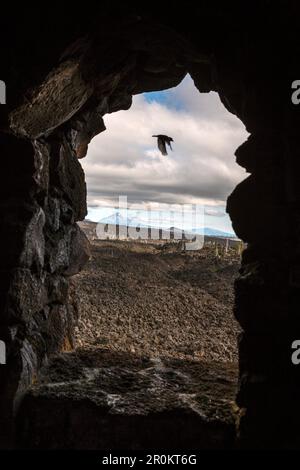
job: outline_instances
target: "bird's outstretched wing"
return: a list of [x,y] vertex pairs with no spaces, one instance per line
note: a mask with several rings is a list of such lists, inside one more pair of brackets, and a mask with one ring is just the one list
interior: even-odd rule
[[165,156],[168,155],[166,148],[166,144],[164,139],[160,137],[158,137],[158,147],[162,154],[163,155]]

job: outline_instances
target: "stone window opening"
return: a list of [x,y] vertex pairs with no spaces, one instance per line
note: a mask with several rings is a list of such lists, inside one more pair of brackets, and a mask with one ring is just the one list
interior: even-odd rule
[[[168,356],[180,359],[231,362],[237,362],[237,338],[239,329],[233,317],[233,280],[237,276],[240,259],[240,242],[226,238],[217,239],[211,226],[226,218],[225,199],[244,175],[238,168],[232,156],[235,150],[247,135],[237,118],[228,113],[215,93],[199,94],[190,76],[186,76],[178,86],[165,91],[150,92],[134,96],[131,109],[103,116],[106,130],[91,141],[86,157],[81,161],[86,177],[88,193],[88,211],[87,220],[79,224],[92,243],[92,257],[86,268],[73,279],[80,313],[79,324],[75,329],[76,345],[80,347],[92,347],[153,357]],[[177,204],[190,203],[206,204],[205,224],[208,228],[205,234],[205,247],[203,253],[186,253],[186,267],[181,267],[183,247],[181,243],[169,244],[165,239],[171,226],[157,227],[152,236],[161,240],[144,239],[142,245],[139,223],[147,224],[145,207],[153,207],[162,200],[170,203],[175,196]],[[164,133],[173,131],[175,140],[168,156],[162,156],[152,135],[158,127]],[[217,295],[219,275],[214,276],[201,261],[207,256],[216,272],[231,271],[223,286],[224,294]],[[123,213],[136,241],[130,240],[117,243],[115,237],[119,238],[119,224],[125,224]],[[118,188],[121,188],[121,195],[129,193],[128,201],[129,209],[125,212],[114,206],[118,201]],[[168,180],[179,180],[173,194],[168,195]],[[215,188],[216,198],[223,199],[223,203],[207,198]],[[217,173],[215,161],[223,162],[224,170]],[[231,227],[225,220],[218,233],[226,235],[223,226]],[[207,296],[200,297],[208,286],[213,284],[216,288],[208,289]],[[182,222],[177,212],[175,225],[177,229]],[[189,183],[193,177],[198,187],[198,192]],[[150,232],[144,228],[141,236],[148,237]],[[153,181],[153,194],[146,190]],[[180,187],[185,178],[188,188]],[[233,175],[230,181],[227,175],[230,171]],[[144,202],[147,195],[153,200]],[[182,180],[179,175],[185,172]],[[207,301],[208,307],[202,308]],[[209,168],[210,158],[213,162]]]

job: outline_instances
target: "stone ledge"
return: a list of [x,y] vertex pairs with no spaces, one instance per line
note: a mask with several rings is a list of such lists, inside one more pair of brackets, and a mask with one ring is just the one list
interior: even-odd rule
[[220,364],[162,358],[148,358],[102,350],[83,350],[56,356],[43,372],[39,383],[29,389],[21,405],[18,418],[18,446],[22,448],[47,449],[118,449],[181,448],[216,449],[233,448],[235,439],[235,399],[237,375],[237,365],[226,363]]

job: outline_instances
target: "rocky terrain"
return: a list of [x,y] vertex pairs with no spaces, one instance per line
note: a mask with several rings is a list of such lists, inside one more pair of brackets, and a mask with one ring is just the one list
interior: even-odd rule
[[75,334],[76,349],[53,356],[41,371],[39,378],[27,391],[18,412],[17,443],[19,448],[46,449],[132,449],[136,450],[155,449],[230,449],[235,447],[238,408],[235,404],[238,376],[236,343],[239,329],[232,313],[233,293],[233,282],[239,267],[239,250],[229,247],[225,253],[225,247],[207,243],[201,251],[182,251],[180,244],[148,243],[128,241],[97,241],[92,242],[90,260],[83,271],[72,278],[70,297],[80,316]]
[[80,314],[79,321],[75,334],[77,348],[99,348],[116,352],[124,352],[149,357],[166,357],[200,361],[236,362],[237,358],[237,337],[239,328],[232,314],[233,298],[233,283],[238,271],[240,260],[236,249],[231,249],[225,254],[218,251],[211,245],[206,245],[201,251],[183,252],[174,245],[155,245],[121,241],[95,241],[92,245],[92,257],[81,273],[73,277],[71,293],[72,301],[77,303]]

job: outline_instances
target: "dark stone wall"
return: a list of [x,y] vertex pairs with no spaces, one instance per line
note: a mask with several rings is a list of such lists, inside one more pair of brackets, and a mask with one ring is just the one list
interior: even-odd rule
[[236,231],[249,244],[243,255],[240,275],[235,284],[235,314],[243,329],[239,342],[240,374],[240,386],[237,402],[243,409],[240,421],[240,431],[241,445],[259,448],[299,448],[300,440],[297,425],[299,421],[299,401],[300,381],[299,368],[291,363],[292,343],[300,335],[299,311],[300,300],[299,267],[299,200],[298,179],[299,151],[297,141],[290,133],[279,128],[251,135],[247,142],[237,150],[237,160],[242,166],[249,167],[251,175],[236,188],[228,200],[228,210],[233,220]]
[[299,77],[297,3],[293,1],[209,2],[205,0],[170,8],[154,1],[143,6],[136,2],[102,2],[95,8],[76,9],[32,8],[27,4],[12,14],[10,39],[1,31],[3,78],[8,84],[8,104],[0,109],[2,164],[0,191],[1,242],[0,338],[8,344],[8,365],[0,369],[0,407],[2,442],[6,445],[13,407],[27,386],[35,380],[40,366],[52,352],[72,347],[72,329],[77,313],[68,300],[68,277],[78,271],[88,257],[88,244],[74,222],[84,218],[86,211],[84,176],[77,158],[83,158],[92,137],[105,129],[102,117],[107,113],[130,108],[132,94],[175,87],[189,71],[200,92],[217,91],[225,107],[240,118],[251,135],[236,152],[237,162],[246,168],[251,175],[235,189],[228,201],[228,210],[237,234],[249,244],[243,256],[240,276],[237,280],[235,314],[243,328],[240,343],[240,389],[237,400],[241,409],[240,442],[241,446],[292,446],[298,444],[299,372],[291,363],[291,341],[300,337],[298,314],[299,292],[299,155],[298,134],[300,115],[297,107],[291,104],[291,82]]
[[12,426],[12,414],[17,406],[22,394],[37,377],[38,370],[51,354],[60,350],[70,350],[73,345],[72,335],[77,315],[76,307],[68,301],[68,277],[79,271],[89,257],[88,241],[75,223],[86,215],[86,190],[83,172],[77,158],[68,142],[60,132],[46,139],[32,143],[10,135],[3,135],[1,140],[3,164],[0,218],[1,241],[3,249],[1,253],[1,294],[0,339],[5,341],[7,348],[7,364],[0,369],[0,404],[1,440],[3,448],[8,446],[11,438]]

